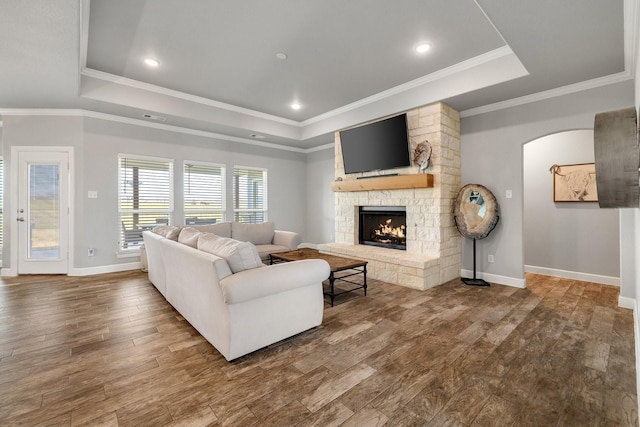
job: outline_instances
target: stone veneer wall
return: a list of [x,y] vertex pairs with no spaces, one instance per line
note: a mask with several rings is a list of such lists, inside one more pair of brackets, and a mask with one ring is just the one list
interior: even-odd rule
[[[453,220],[453,204],[461,186],[460,169],[460,120],[459,113],[443,103],[437,103],[407,112],[408,129],[412,153],[418,143],[428,140],[432,147],[431,166],[427,172],[434,175],[434,188],[428,188],[351,192],[335,192],[335,242],[318,246],[321,252],[368,260],[368,276],[383,281],[422,290],[430,288],[460,276],[461,266],[461,239]],[[407,211],[407,251],[402,251],[358,244],[357,227],[359,206],[405,206]],[[335,177],[345,180],[354,179],[358,176],[373,176],[391,173],[408,174],[420,173],[417,165],[406,168],[357,174],[346,176],[344,172],[339,133],[335,133]]]

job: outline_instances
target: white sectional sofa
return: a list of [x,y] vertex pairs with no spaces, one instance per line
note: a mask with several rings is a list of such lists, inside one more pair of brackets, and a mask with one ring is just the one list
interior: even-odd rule
[[170,304],[229,361],[291,336],[320,325],[322,321],[324,305],[322,283],[330,274],[329,266],[324,260],[306,260],[267,266],[262,264],[255,245],[200,231],[190,227],[167,227],[163,230],[147,231],[143,233],[148,262],[149,279]]
[[189,226],[200,231],[213,233],[221,237],[230,238],[241,241],[250,242],[255,245],[263,261],[268,261],[270,253],[287,251],[296,249],[301,242],[301,237],[298,233],[280,230],[275,230],[275,225],[272,221],[255,224],[250,224],[226,221],[207,225],[197,225]]

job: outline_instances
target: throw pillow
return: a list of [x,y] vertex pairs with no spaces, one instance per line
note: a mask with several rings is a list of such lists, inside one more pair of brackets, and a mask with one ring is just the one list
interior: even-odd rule
[[156,226],[151,230],[156,234],[160,235],[168,239],[172,240],[177,241],[182,227],[174,226]]
[[231,222],[221,222],[213,224],[203,225],[196,225],[192,227],[202,232],[212,233],[217,235],[221,237],[231,238]]
[[198,249],[225,259],[233,273],[238,273],[238,272],[263,266],[262,262],[254,245],[248,242],[243,242],[228,238],[220,237],[214,234],[208,233],[202,233],[198,239],[197,247]]
[[232,223],[232,232],[231,237],[237,240],[254,243],[254,245],[271,244],[272,242],[275,230],[275,225],[273,221],[254,224],[250,224],[235,222]]
[[184,227],[180,232],[178,239],[178,242],[187,245],[196,249],[199,236],[200,236],[201,232],[191,227]]

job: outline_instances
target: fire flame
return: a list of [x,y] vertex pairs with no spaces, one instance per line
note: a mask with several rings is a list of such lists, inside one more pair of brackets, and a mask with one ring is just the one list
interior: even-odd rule
[[395,227],[391,226],[392,219],[387,219],[384,224],[380,224],[378,229],[375,231],[375,235],[379,237],[386,238],[393,237],[391,238],[396,238],[400,239],[405,238],[405,230],[406,228],[404,224],[399,227]]

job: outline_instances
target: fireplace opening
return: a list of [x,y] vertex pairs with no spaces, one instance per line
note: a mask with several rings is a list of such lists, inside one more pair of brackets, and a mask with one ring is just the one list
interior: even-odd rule
[[359,244],[402,250],[406,250],[406,208],[403,206],[361,206],[359,209]]

